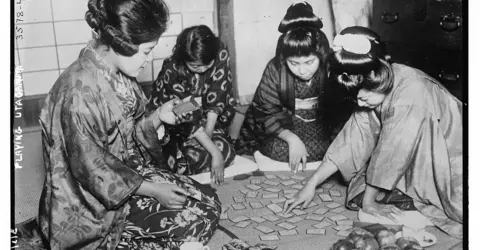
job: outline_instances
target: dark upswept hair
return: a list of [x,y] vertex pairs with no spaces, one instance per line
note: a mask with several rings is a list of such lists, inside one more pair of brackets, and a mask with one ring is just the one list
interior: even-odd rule
[[288,30],[279,37],[276,50],[276,57],[279,62],[284,62],[288,57],[297,56],[297,57],[304,56],[308,56],[312,54],[316,55],[320,61],[320,65],[325,65],[326,59],[330,50],[329,43],[327,38],[325,34],[319,29],[314,28],[306,26],[307,27],[299,27]]
[[373,31],[365,27],[357,26],[352,26],[341,31],[339,35],[351,34],[364,36],[370,41],[371,47],[370,51],[364,54],[357,54],[346,50],[342,48],[331,54],[329,58],[329,69],[330,79],[338,83],[343,86],[348,90],[350,97],[355,99],[358,94],[359,90],[363,88],[367,90],[385,94],[389,93],[393,87],[393,71],[391,67],[391,57],[387,53],[385,44],[380,40],[380,36]]
[[186,28],[181,33],[177,38],[176,43],[172,51],[173,53],[172,58],[174,62],[180,65],[186,62],[200,62],[206,66],[216,58],[221,46],[221,42],[219,38],[215,36],[209,27],[205,25],[199,25]]
[[132,56],[138,52],[138,46],[143,43],[151,42],[159,39],[161,35],[165,32],[169,18],[169,11],[168,7],[163,0],[89,0],[88,5],[88,10],[84,16],[88,24],[98,35],[97,39],[103,44],[112,48],[115,52],[124,56]]

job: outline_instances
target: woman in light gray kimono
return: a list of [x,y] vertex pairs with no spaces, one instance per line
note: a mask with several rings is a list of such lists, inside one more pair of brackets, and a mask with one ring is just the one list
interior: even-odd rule
[[414,207],[435,225],[452,236],[462,238],[463,212],[463,194],[462,103],[452,95],[434,79],[417,69],[391,62],[378,35],[367,28],[355,26],[344,29],[335,39],[333,44],[334,52],[330,58],[330,77],[350,91],[358,107],[328,149],[319,168],[310,178],[305,186],[296,196],[285,203],[286,212],[299,205],[307,206],[313,198],[316,187],[338,170],[349,183],[346,207],[357,210],[361,207],[363,213],[382,218],[398,219],[404,212],[392,204],[382,204],[376,201],[380,193],[389,195],[400,192],[413,201]]

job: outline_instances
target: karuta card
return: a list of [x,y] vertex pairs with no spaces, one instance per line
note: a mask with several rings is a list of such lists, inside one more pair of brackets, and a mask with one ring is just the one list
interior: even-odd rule
[[222,211],[221,215],[220,216],[220,220],[228,220],[229,219],[227,211]]
[[276,214],[280,213],[284,210],[278,205],[276,204],[270,204],[266,206],[268,208],[273,212]]
[[279,236],[275,234],[271,235],[261,235],[259,236],[262,241],[273,241],[280,240]]
[[298,235],[298,231],[297,233],[296,229],[291,229],[293,230],[280,230],[279,233],[281,236],[289,236]]
[[286,181],[282,181],[281,184],[285,186],[289,186],[297,183],[293,180],[284,180]]
[[338,215],[334,215],[327,217],[331,220],[335,222],[337,221],[349,219],[346,216],[339,214]]
[[343,226],[339,226],[333,227],[334,230],[341,231],[347,231],[352,229],[353,227],[354,226],[345,225],[341,225]]
[[253,222],[250,221],[242,221],[236,224],[235,225],[235,226],[240,228],[244,228],[248,226]]
[[250,189],[255,191],[260,189],[263,187],[254,184],[250,184],[250,185],[245,186]]
[[339,231],[335,234],[343,237],[347,237],[350,233],[350,231]]
[[310,208],[319,205],[313,201],[311,201],[306,208]]
[[334,200],[329,196],[331,195],[325,194],[318,194],[318,195],[323,202],[330,202]]
[[325,208],[320,208],[316,210],[311,213],[316,214],[323,215],[329,211],[329,209]]
[[280,183],[276,181],[268,180],[263,183],[264,184],[265,184],[273,186],[278,186]]
[[336,190],[333,189],[329,190],[330,195],[333,197],[340,197],[342,196],[340,192],[337,190]]
[[250,220],[254,221],[258,223],[262,223],[266,221],[266,219],[263,219],[265,218],[254,216],[256,217],[250,217]]
[[281,227],[287,230],[290,230],[295,228],[298,227],[294,225],[287,222],[282,222],[276,225],[280,227]]
[[279,175],[278,178],[282,180],[288,180],[291,178],[289,176],[281,175]]
[[317,224],[311,225],[316,228],[321,229],[331,226],[332,224],[328,222],[324,221],[321,222]]
[[275,175],[271,175],[267,174],[266,176],[265,174],[265,178],[268,180],[270,180],[277,179]]
[[293,213],[298,216],[307,214],[308,213],[304,211],[299,209],[293,209],[292,212]]
[[260,226],[254,227],[254,228],[262,232],[263,233],[267,234],[276,231],[268,227],[262,225],[258,225]]
[[295,175],[290,178],[293,179],[297,180],[302,181],[308,177],[298,176],[300,175]]
[[326,229],[310,229],[312,228],[306,230],[306,234],[311,235],[325,235],[326,233]]
[[291,188],[298,189],[299,190],[303,188],[304,186],[300,184],[294,184],[296,185],[292,185]]
[[335,185],[331,183],[325,183],[321,186],[324,188],[329,189],[333,186]]
[[234,196],[233,199],[235,203],[238,203],[245,202],[245,201],[244,197],[238,196]]
[[253,184],[257,185],[262,183],[262,180],[257,179],[253,179],[249,182],[252,184]]
[[332,203],[326,204],[325,207],[332,209],[336,208],[341,206],[341,204],[333,202]]
[[318,193],[323,193],[324,191],[324,189],[322,188],[317,188],[316,191]]
[[273,203],[281,203],[286,201],[287,199],[283,197],[279,197],[281,198],[273,199],[270,201]]
[[292,213],[284,214],[286,213],[279,213],[278,216],[283,217],[281,218],[287,219],[294,216],[294,214]]
[[321,221],[326,217],[322,216],[313,214],[311,215],[309,215],[305,217],[306,220]]
[[262,207],[264,207],[262,203],[258,202],[250,202],[250,206],[254,209],[264,208]]
[[337,207],[339,208],[336,208],[332,210],[330,211],[334,213],[340,214],[346,211],[346,209],[342,207]]
[[245,197],[248,198],[256,198],[258,194],[258,192],[256,191],[250,191],[246,193]]
[[278,193],[265,193],[261,196],[263,197],[261,198],[268,199],[278,198]]
[[271,222],[274,222],[279,220],[280,218],[280,217],[273,214],[269,214],[262,216],[262,217]]
[[297,216],[295,217],[294,217],[290,219],[289,219],[286,221],[293,224],[294,223],[296,223],[304,220],[304,218]]
[[294,194],[298,192],[298,190],[290,189],[286,189],[282,191],[285,193],[283,194],[292,194],[293,193]]
[[227,205],[222,205],[222,212],[227,212],[225,211],[229,210],[230,207]]
[[241,203],[236,203],[238,204],[233,204],[231,205],[233,209],[238,210],[243,210],[247,208]]
[[339,220],[341,221],[336,221],[337,225],[348,226],[353,226],[353,221],[349,220]]
[[245,195],[248,191],[249,192],[250,191],[246,189],[243,189],[239,190],[241,193]]
[[249,220],[249,218],[245,216],[242,215],[231,219],[229,219],[233,222],[236,223],[243,221]]
[[274,193],[277,193],[281,191],[281,189],[269,187],[268,187],[263,190]]
[[296,193],[288,193],[290,194],[285,194],[284,197],[288,199],[293,199],[291,198],[295,197]]

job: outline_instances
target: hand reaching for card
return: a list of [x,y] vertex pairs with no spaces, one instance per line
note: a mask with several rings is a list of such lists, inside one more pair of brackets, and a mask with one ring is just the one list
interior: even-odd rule
[[160,183],[153,183],[155,189],[153,192],[152,197],[158,200],[160,204],[168,208],[173,209],[182,209],[187,197],[189,194],[189,192],[182,188],[174,184]]
[[293,198],[286,201],[285,202],[283,211],[285,212],[283,213],[288,213],[294,208],[302,204],[303,204],[302,209],[305,209],[313,199],[315,194],[315,186],[307,184],[302,189],[302,190],[297,193]]

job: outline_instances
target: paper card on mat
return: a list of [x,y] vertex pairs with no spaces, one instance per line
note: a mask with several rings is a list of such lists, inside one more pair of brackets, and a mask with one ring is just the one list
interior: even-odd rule
[[275,234],[271,235],[260,235],[260,239],[263,241],[273,241],[280,240],[279,236]]
[[331,226],[332,224],[328,222],[324,221],[321,222],[317,224],[311,225],[314,227],[319,229],[323,229],[323,228]]
[[267,199],[278,198],[278,193],[264,193],[262,196],[262,198]]
[[334,215],[327,217],[331,220],[335,222],[340,220],[344,220],[349,219],[345,216],[340,214],[336,215]]
[[340,197],[342,196],[340,192],[337,190],[336,190],[333,189],[329,190],[330,195],[333,197]]
[[310,208],[319,205],[315,202],[313,201],[312,200],[306,208]]
[[266,221],[266,219],[263,219],[265,218],[254,216],[256,217],[250,217],[250,220],[254,221],[258,223],[262,223]]
[[248,191],[249,193],[249,190],[245,189],[241,189],[240,192],[245,195]]
[[286,201],[286,198],[282,197],[276,199],[272,199],[271,202],[273,203],[281,203]]
[[323,215],[329,211],[329,209],[325,208],[320,208],[316,210],[312,213],[315,214]]
[[353,226],[353,221],[349,220],[339,220],[341,221],[336,221],[337,225]]
[[250,189],[255,191],[260,189],[263,187],[254,184],[250,184],[250,185],[245,186]]
[[287,220],[287,222],[292,223],[292,224],[295,223],[299,222],[304,220],[304,218],[297,216],[298,217],[294,217],[292,218]]
[[235,226],[240,228],[244,228],[248,226],[253,222],[250,221],[242,221],[236,224],[235,225]]
[[296,229],[291,229],[293,230],[283,230],[279,231],[279,234],[282,236],[289,236],[298,235],[298,231],[297,233]]
[[296,216],[292,213],[288,213],[288,214],[283,213],[279,213],[278,216],[283,217],[281,218],[287,219],[291,217]]
[[334,230],[341,231],[347,231],[352,229],[354,227],[352,226],[346,225],[343,225],[339,226],[333,227]]
[[324,235],[326,234],[326,230],[324,229],[307,229],[306,232],[306,234],[311,235]]
[[285,194],[284,197],[288,199],[293,199],[291,198],[295,197],[296,193],[288,193],[290,194]]
[[238,196],[234,196],[233,199],[235,203],[238,203],[245,202],[245,201],[244,197]]
[[330,202],[334,200],[329,196],[331,195],[323,194],[318,194],[318,195],[323,202]]
[[274,193],[277,193],[281,191],[281,189],[269,187],[268,187],[263,190]]
[[258,194],[258,192],[256,191],[248,191],[250,192],[246,193],[245,197],[248,198],[256,198]]
[[307,214],[308,213],[304,211],[299,209],[293,209],[292,212],[293,213],[298,216]]
[[279,205],[275,204],[270,204],[266,206],[268,208],[273,212],[277,214],[282,212],[283,210]]
[[263,203],[258,202],[250,202],[250,205],[253,209],[257,209],[265,207],[261,204]]
[[257,185],[262,183],[262,180],[257,179],[253,179],[249,182],[252,184],[253,184]]
[[322,187],[328,189],[332,187],[333,186],[335,185],[331,183],[323,183],[325,184],[321,185]]
[[295,175],[290,178],[295,179],[301,181],[302,181],[308,177],[298,176],[300,175]]
[[323,193],[324,191],[324,189],[322,188],[317,188],[316,191],[318,193]]
[[278,178],[282,180],[288,180],[291,178],[288,176],[282,175],[278,175]]
[[245,216],[242,215],[231,219],[232,222],[237,223],[243,221],[249,220],[249,218]]
[[260,226],[254,227],[254,228],[262,232],[263,233],[267,234],[273,232],[274,232],[274,230],[268,227],[262,225],[258,225]]
[[284,180],[286,181],[282,181],[281,184],[285,186],[289,186],[297,183],[293,180]]
[[338,231],[336,234],[340,236],[347,237],[350,233],[350,231]]
[[295,228],[298,227],[290,223],[286,222],[282,222],[282,223],[277,224],[277,226],[281,227],[287,230],[290,230]]
[[268,214],[263,216],[261,216],[269,221],[274,222],[280,219],[281,218],[273,214]]
[[304,186],[305,185],[297,184],[296,185],[292,185],[291,188],[298,189],[299,190],[303,188]]
[[243,210],[247,208],[241,203],[236,203],[238,204],[233,204],[231,205],[233,209],[238,210]]
[[272,175],[266,174],[265,177],[267,180],[277,179],[275,175]]
[[227,211],[222,211],[221,215],[220,216],[220,220],[228,220],[229,219]]
[[340,214],[344,213],[346,210],[346,209],[342,207],[337,207],[339,208],[336,208],[330,211],[334,213]]
[[292,189],[286,189],[282,191],[285,193],[283,194],[291,194],[291,193],[295,194],[299,191],[298,190]]
[[342,206],[341,204],[334,202],[331,203],[327,204],[326,203],[325,207],[332,209]]
[[309,215],[304,218],[307,220],[322,221],[325,217],[323,216],[312,214],[313,215]]
[[276,181],[268,180],[263,183],[264,184],[265,184],[273,186],[278,186],[280,183]]

